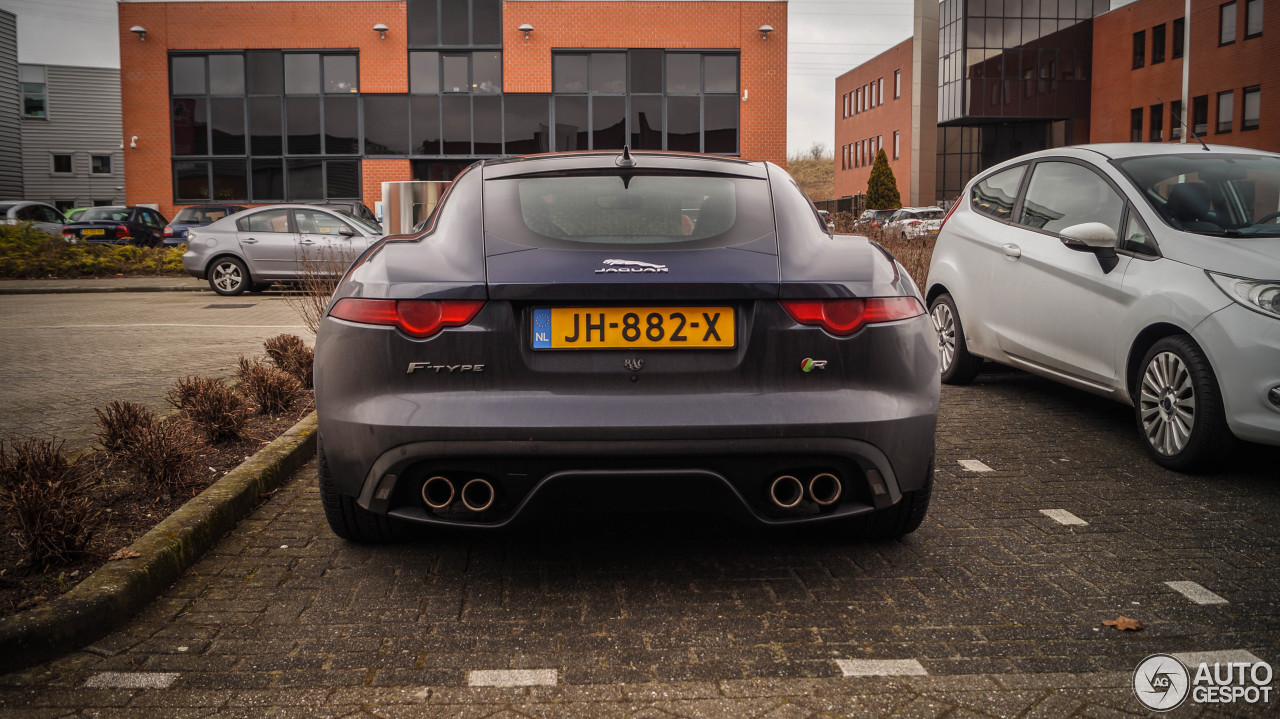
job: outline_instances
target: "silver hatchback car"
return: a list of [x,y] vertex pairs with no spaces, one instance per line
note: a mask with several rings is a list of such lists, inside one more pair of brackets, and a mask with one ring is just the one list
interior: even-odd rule
[[1234,147],[1135,143],[1078,146],[1032,153],[998,165],[973,179],[944,222],[932,258],[925,294],[939,339],[943,382],[962,385],[976,377],[984,357],[1134,406],[1140,435],[1157,464],[1186,470],[1221,455],[1234,438],[1280,446],[1280,155]]
[[304,205],[272,205],[238,212],[205,226],[190,229],[187,240],[188,251],[183,255],[183,266],[188,274],[207,280],[214,291],[222,295],[238,295],[248,290],[259,289],[276,281],[299,280],[310,274],[341,274],[358,255],[383,236],[379,225],[338,210]]

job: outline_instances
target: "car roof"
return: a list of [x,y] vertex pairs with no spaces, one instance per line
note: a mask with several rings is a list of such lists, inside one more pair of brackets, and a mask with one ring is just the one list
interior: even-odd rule
[[[587,170],[603,170],[616,171],[621,151],[551,153],[527,156],[481,160],[485,179],[490,179],[531,174]],[[766,163],[719,156],[670,152],[637,151],[630,154],[637,170],[653,169],[693,171],[763,178],[767,177]]]

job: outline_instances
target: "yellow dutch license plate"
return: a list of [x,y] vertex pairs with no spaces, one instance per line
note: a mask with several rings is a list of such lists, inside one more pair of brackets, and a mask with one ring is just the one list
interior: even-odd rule
[[735,321],[733,307],[629,307],[589,308],[539,308],[533,310],[533,349],[729,349],[735,347]]
[[105,231],[102,229],[85,229],[81,232],[83,236],[88,236],[103,235]]

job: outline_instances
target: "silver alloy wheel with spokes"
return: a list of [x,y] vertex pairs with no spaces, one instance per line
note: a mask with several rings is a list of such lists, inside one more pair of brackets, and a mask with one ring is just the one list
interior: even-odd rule
[[942,372],[946,372],[950,367],[954,359],[956,342],[955,319],[949,306],[943,302],[937,302],[931,310],[931,316],[935,330],[938,336],[938,342]]
[[245,278],[240,264],[230,259],[224,259],[215,264],[211,273],[211,281],[215,288],[226,293],[233,293],[243,286]]
[[1152,357],[1143,374],[1139,400],[1140,416],[1143,430],[1151,447],[1162,455],[1171,457],[1180,453],[1187,445],[1196,422],[1196,396],[1191,374],[1182,360],[1175,353],[1166,351]]

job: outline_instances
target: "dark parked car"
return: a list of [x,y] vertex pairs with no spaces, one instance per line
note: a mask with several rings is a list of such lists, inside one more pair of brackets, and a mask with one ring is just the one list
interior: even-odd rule
[[563,495],[592,496],[606,485],[687,508],[725,509],[759,525],[826,524],[854,536],[896,536],[913,531],[924,518],[931,491],[939,392],[937,339],[916,287],[889,253],[864,238],[834,239],[812,205],[783,169],[771,164],[697,155],[576,153],[481,161],[456,177],[424,232],[410,239],[382,239],[357,259],[337,288],[317,335],[315,367],[320,492],[329,525],[341,537],[361,541],[394,540],[416,524],[493,529],[527,516],[530,505]]
[[168,247],[186,243],[189,228],[204,226],[229,215],[248,209],[238,205],[200,205],[187,207],[180,210],[173,220],[164,227],[163,236],[163,244]]
[[30,223],[39,230],[56,236],[61,232],[66,221],[65,217],[54,207],[45,203],[28,201],[0,201],[0,223],[11,224]]
[[855,227],[860,228],[883,228],[889,219],[897,210],[893,209],[877,210],[869,210],[864,211],[855,222]]
[[118,244],[131,244],[148,247],[160,247],[162,240],[162,233],[167,221],[158,211],[149,208],[128,206],[107,206],[88,209],[74,222],[67,224],[62,230],[63,237],[73,242],[82,240],[91,243]]

